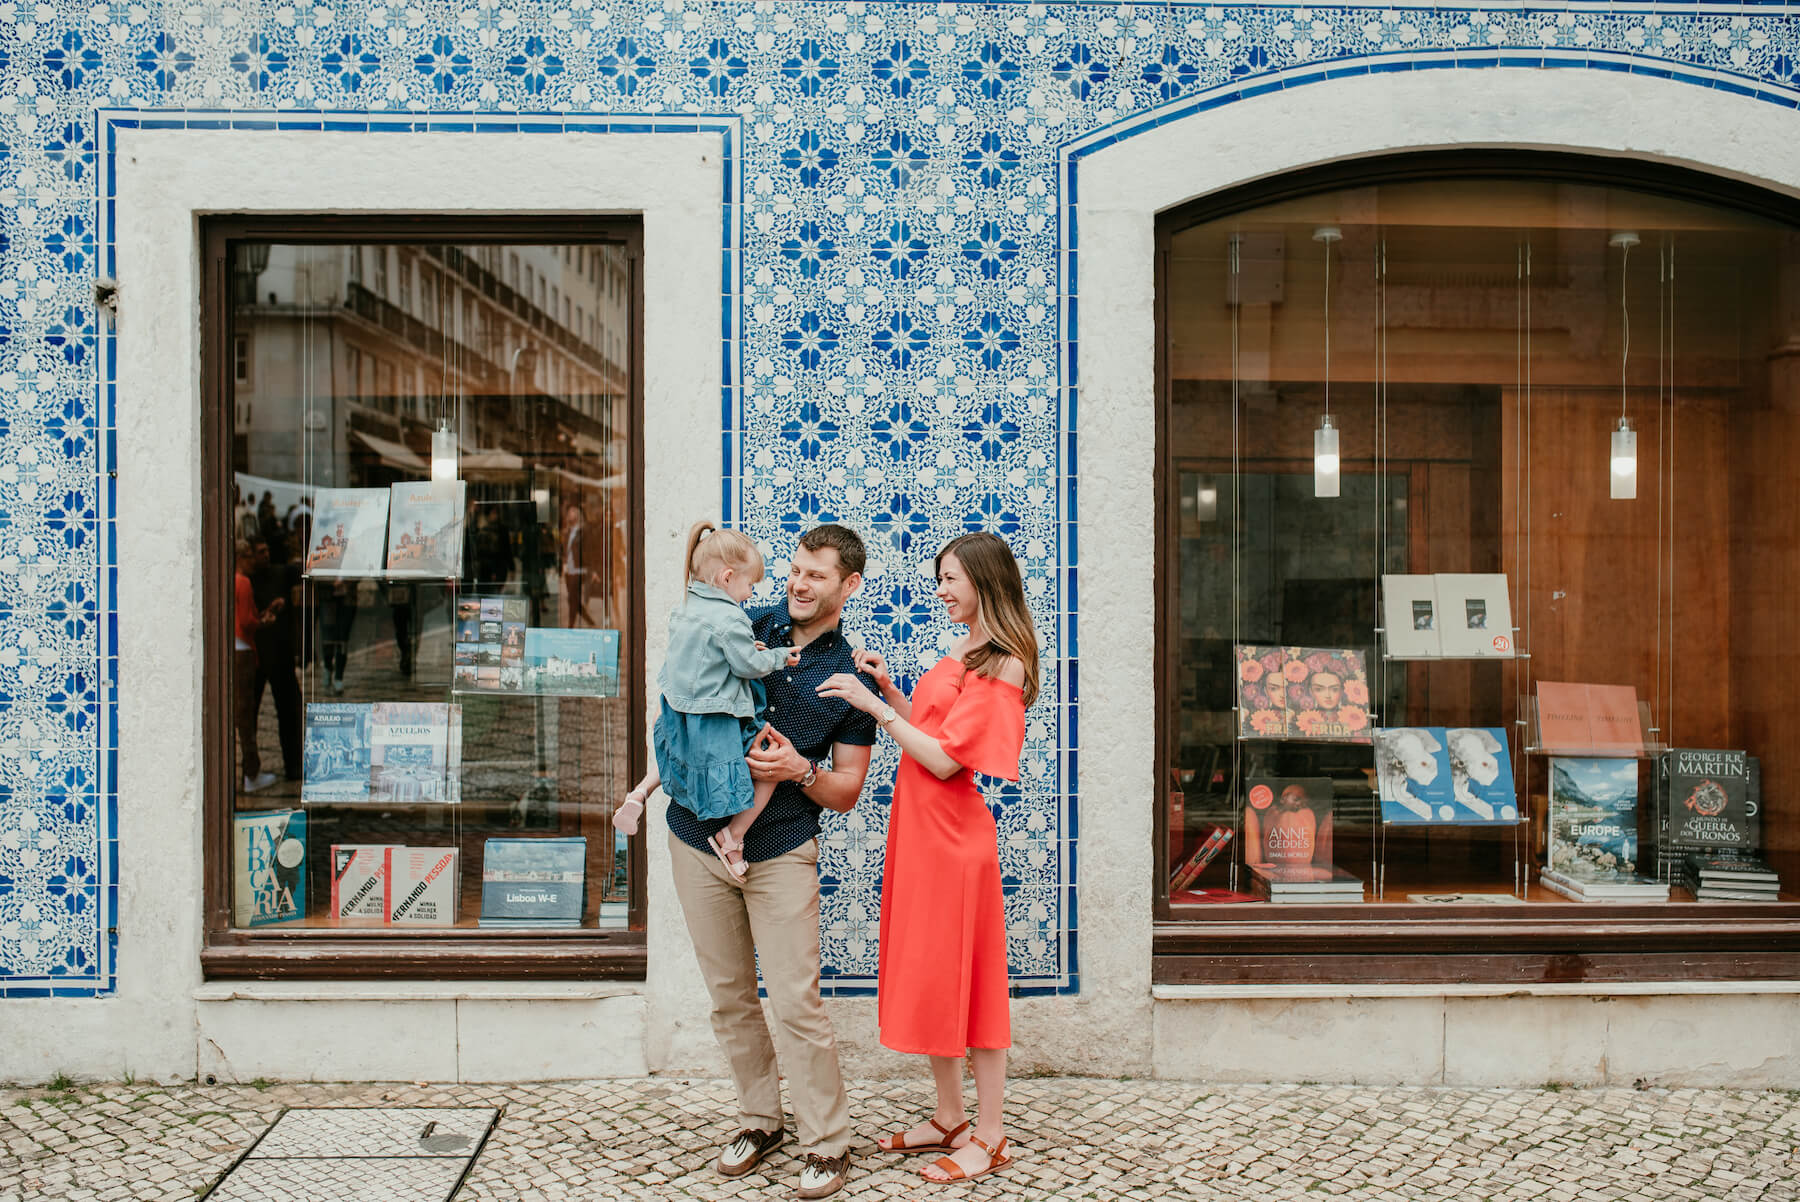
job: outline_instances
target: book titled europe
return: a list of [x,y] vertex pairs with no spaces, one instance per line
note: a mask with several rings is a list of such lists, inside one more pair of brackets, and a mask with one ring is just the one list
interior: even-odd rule
[[1519,820],[1507,735],[1503,728],[1413,728],[1384,728],[1375,735],[1377,778],[1383,823],[1458,825],[1509,824]]
[[459,874],[459,850],[453,847],[423,847],[401,846],[388,849],[388,924],[395,926],[452,926],[457,918]]
[[[619,695],[619,632],[615,630],[528,627],[523,633],[522,686],[524,692],[533,694],[614,697]],[[505,668],[505,632],[502,626],[501,669]]]
[[307,552],[304,570],[312,576],[361,576],[382,572],[390,497],[390,489],[344,489],[322,488],[316,491],[312,543]]
[[1603,885],[1611,883],[1634,884],[1638,883],[1638,760],[1553,757],[1550,761],[1547,870],[1580,883]]
[[447,480],[398,483],[391,486],[387,550],[387,571],[391,575],[445,578],[460,575],[463,542],[464,482]]
[[355,804],[369,801],[371,744],[370,739],[371,706],[366,703],[308,703],[305,710],[301,799],[304,804]]
[[255,927],[298,921],[306,916],[306,814],[301,809],[242,813],[233,816],[233,914],[235,927]]
[[1746,851],[1756,848],[1760,831],[1748,804],[1749,758],[1744,751],[1725,750],[1671,749],[1665,756],[1667,820],[1667,844],[1672,851]]
[[1367,743],[1371,741],[1368,683],[1363,652],[1355,649],[1282,646],[1239,645],[1235,647],[1239,714],[1239,739],[1294,739]]
[[369,802],[393,804],[422,803],[454,803],[460,801],[461,755],[461,705],[436,702],[389,702],[371,704]]
[[486,927],[539,926],[579,927],[584,903],[586,840],[583,836],[555,838],[491,838],[485,841],[482,871],[482,899],[479,926]]

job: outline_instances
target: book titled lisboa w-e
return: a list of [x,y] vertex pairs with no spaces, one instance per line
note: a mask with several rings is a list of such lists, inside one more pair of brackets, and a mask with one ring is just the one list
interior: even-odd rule
[[583,836],[550,838],[491,838],[485,841],[482,871],[482,903],[479,925],[483,927],[580,927],[584,903],[586,840]]

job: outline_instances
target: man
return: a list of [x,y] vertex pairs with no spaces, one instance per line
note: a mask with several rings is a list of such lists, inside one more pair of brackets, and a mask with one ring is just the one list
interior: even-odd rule
[[262,772],[258,736],[258,723],[262,682],[260,678],[256,642],[257,634],[264,623],[279,617],[285,603],[278,598],[270,603],[268,610],[260,610],[256,604],[252,579],[266,563],[266,548],[260,539],[238,539],[235,544],[234,599],[233,708],[242,779],[242,793],[255,793],[274,784],[275,774]]
[[300,608],[302,575],[299,565],[290,560],[286,543],[277,543],[258,556],[250,576],[255,603],[264,617],[254,633],[256,668],[250,704],[259,713],[265,686],[273,697],[285,779],[298,782],[302,778],[303,699],[296,672],[299,644],[296,614]]
[[[856,533],[839,525],[821,525],[802,536],[792,558],[785,602],[750,612],[757,639],[766,645],[799,647],[799,663],[766,677],[768,730],[749,758],[753,777],[779,782],[762,814],[744,835],[748,875],[740,881],[715,857],[706,840],[728,820],[702,821],[673,801],[667,811],[674,881],[712,1002],[712,1022],[738,1092],[740,1133],[721,1151],[716,1168],[727,1177],[744,1176],[784,1140],[779,1078],[787,1076],[805,1161],[796,1198],[822,1198],[841,1190],[849,1168],[850,1117],[831,1024],[820,997],[818,838],[821,807],[847,813],[860,795],[877,732],[873,719],[836,698],[820,698],[815,687],[834,673],[855,671],[852,647],[838,629],[844,602],[861,584],[866,550]],[[777,1026],[773,1042],[758,999],[757,960]]]

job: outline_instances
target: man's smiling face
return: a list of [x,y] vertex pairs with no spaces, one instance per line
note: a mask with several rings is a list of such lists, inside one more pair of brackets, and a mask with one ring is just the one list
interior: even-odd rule
[[837,550],[829,547],[813,550],[802,546],[796,548],[791,558],[787,587],[789,615],[794,624],[804,625],[817,621],[829,621],[839,614],[848,595],[861,578],[843,576]]

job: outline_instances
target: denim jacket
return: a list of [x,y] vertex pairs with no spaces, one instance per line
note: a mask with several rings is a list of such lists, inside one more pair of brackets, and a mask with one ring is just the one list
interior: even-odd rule
[[756,703],[751,683],[785,665],[789,648],[779,647],[758,650],[749,615],[725,592],[704,581],[690,581],[683,603],[672,611],[669,621],[669,649],[657,682],[664,701],[676,711],[692,714],[719,713],[746,719],[755,715]]

